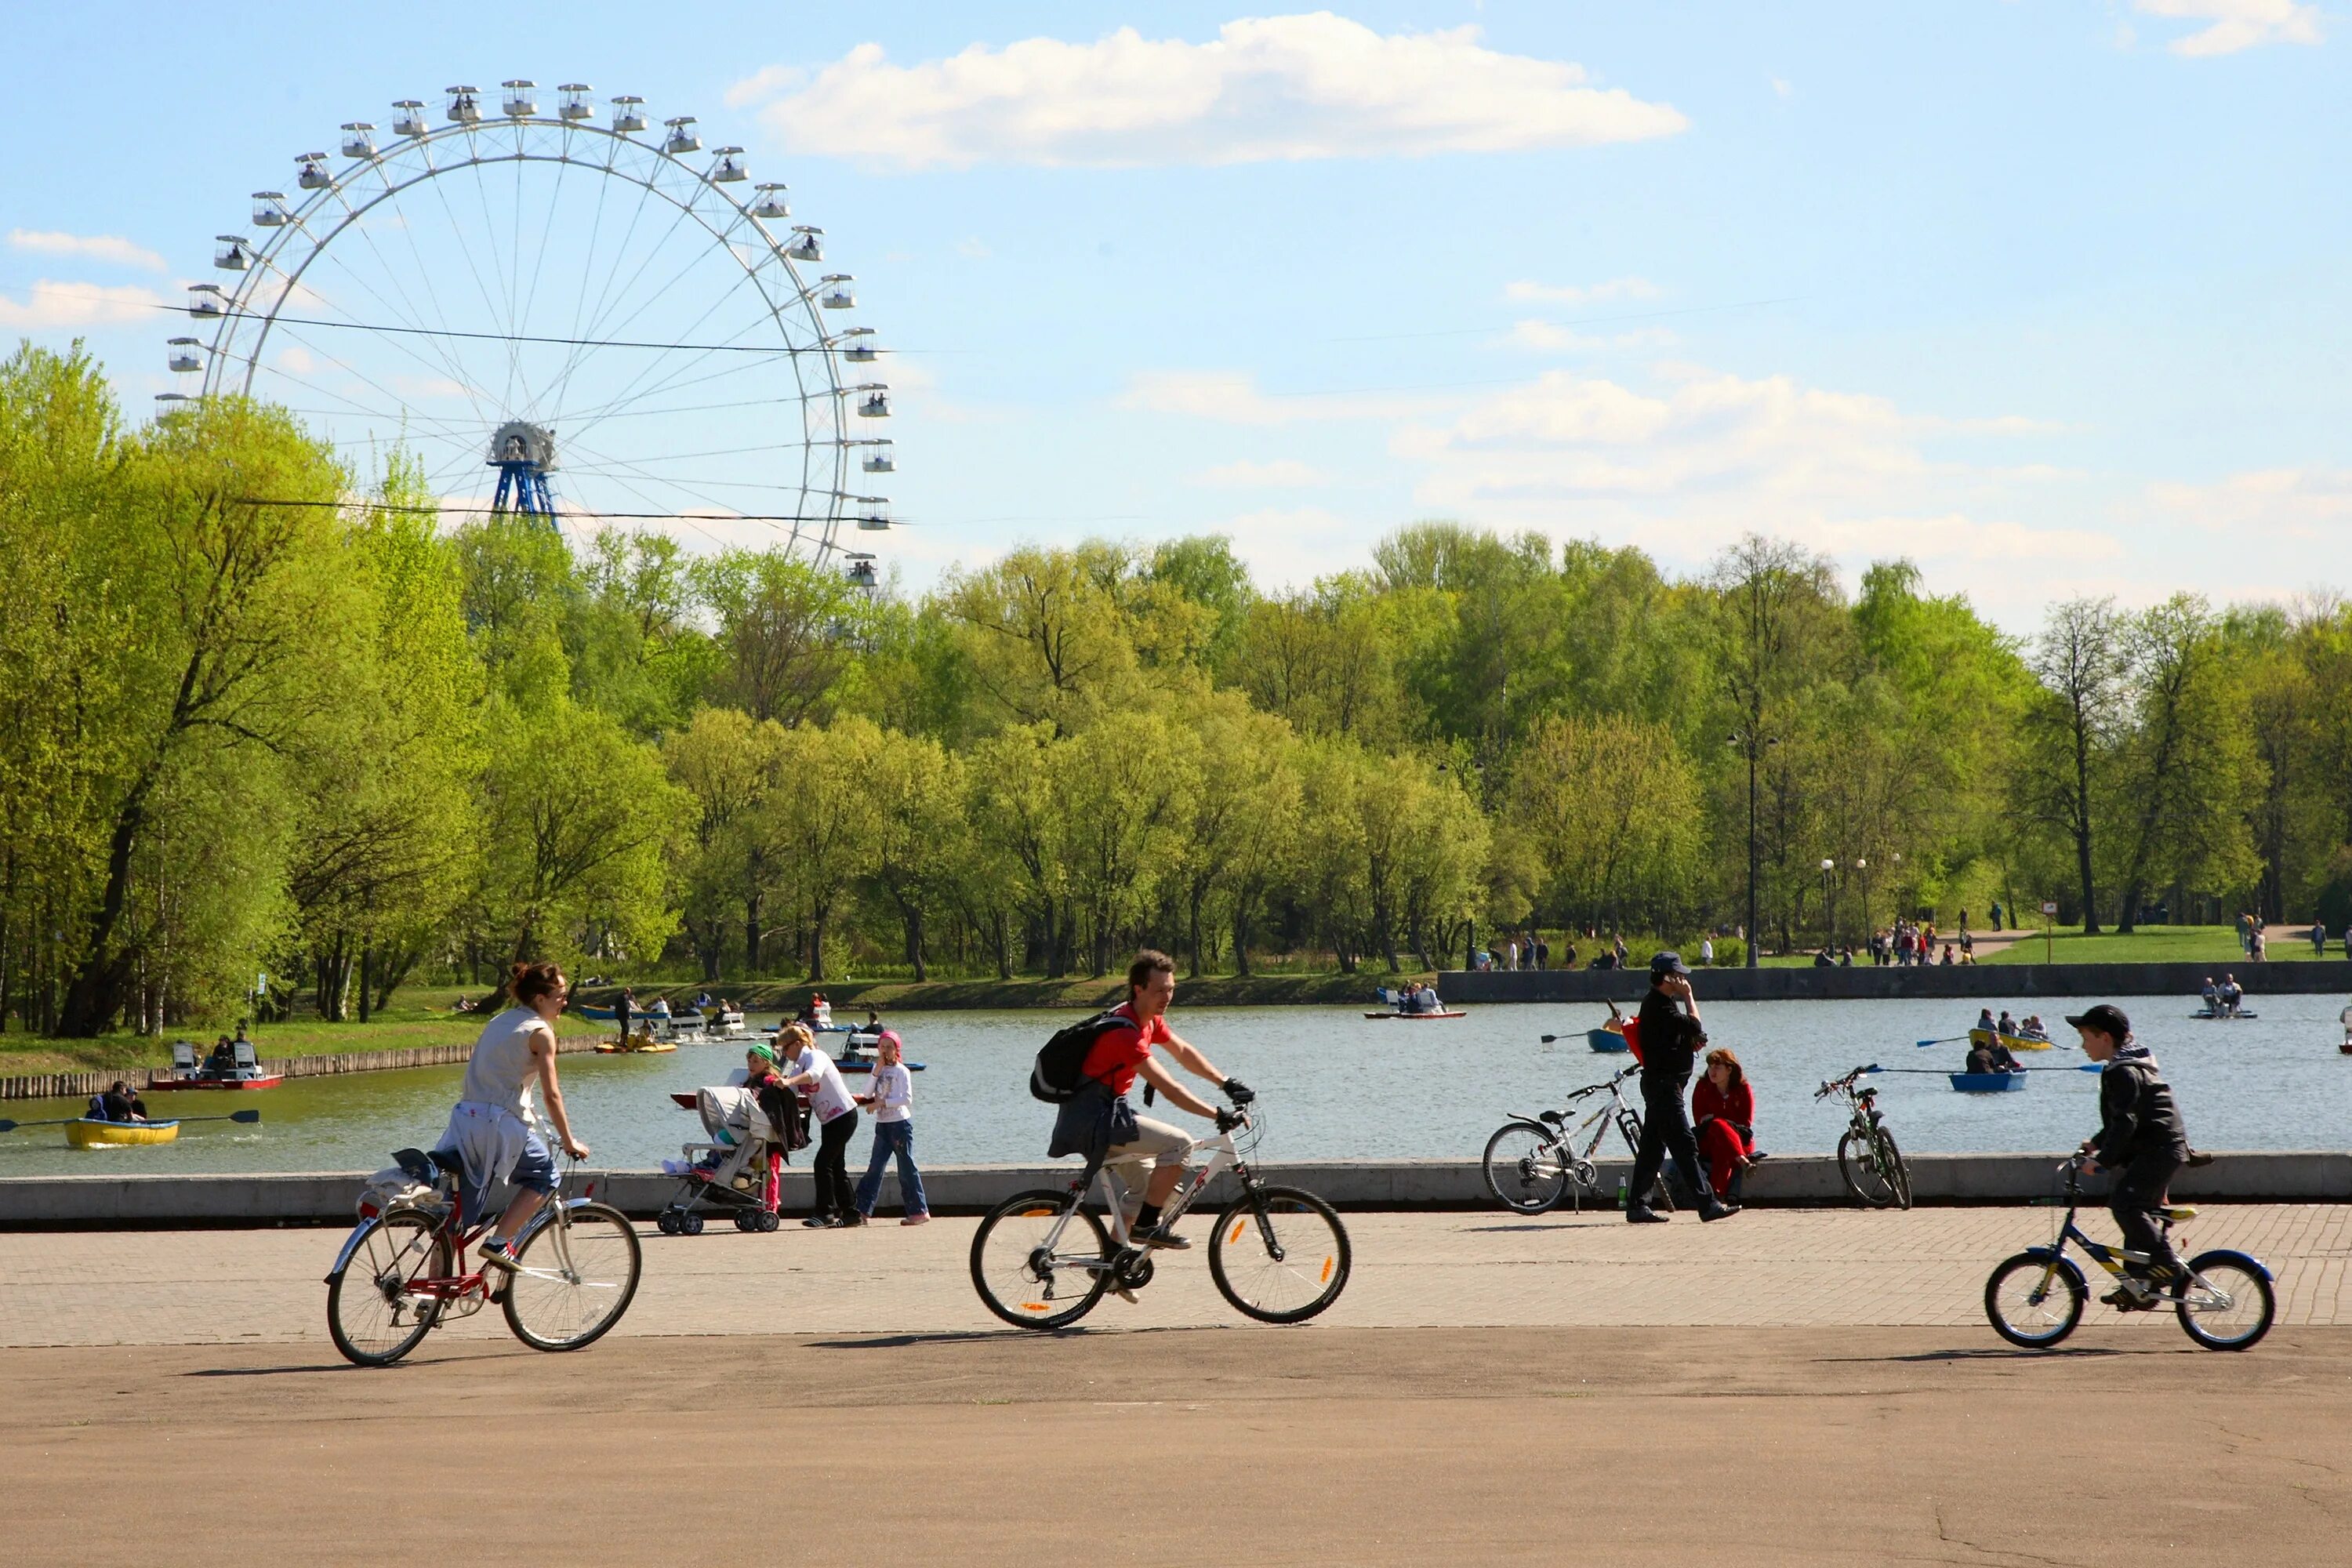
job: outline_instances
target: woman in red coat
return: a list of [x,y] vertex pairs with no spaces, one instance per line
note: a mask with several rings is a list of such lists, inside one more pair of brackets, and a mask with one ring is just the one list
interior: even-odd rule
[[1750,1166],[1757,1155],[1753,1126],[1754,1095],[1738,1060],[1730,1049],[1719,1047],[1710,1050],[1705,1058],[1706,1071],[1694,1089],[1692,1111],[1699,1153],[1707,1163],[1710,1186],[1719,1198],[1731,1192],[1739,1174]]

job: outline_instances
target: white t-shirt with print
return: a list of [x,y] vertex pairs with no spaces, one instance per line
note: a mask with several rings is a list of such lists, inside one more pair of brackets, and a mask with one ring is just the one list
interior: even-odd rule
[[911,1071],[902,1063],[891,1066],[877,1066],[873,1070],[870,1088],[875,1102],[869,1109],[877,1122],[896,1122],[908,1120],[911,1113]]
[[804,1048],[793,1061],[790,1070],[791,1075],[814,1074],[814,1079],[808,1090],[812,1110],[820,1123],[828,1122],[855,1109],[854,1100],[835,1060],[824,1052],[812,1047]]

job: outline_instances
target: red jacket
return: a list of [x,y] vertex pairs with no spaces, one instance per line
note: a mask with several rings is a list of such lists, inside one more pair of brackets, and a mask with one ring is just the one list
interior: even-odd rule
[[1711,1119],[1719,1120],[1735,1128],[1752,1130],[1740,1137],[1743,1153],[1751,1145],[1755,1102],[1752,1089],[1743,1078],[1737,1082],[1727,1095],[1717,1089],[1710,1077],[1701,1076],[1694,1090],[1692,1107],[1694,1123],[1701,1127]]

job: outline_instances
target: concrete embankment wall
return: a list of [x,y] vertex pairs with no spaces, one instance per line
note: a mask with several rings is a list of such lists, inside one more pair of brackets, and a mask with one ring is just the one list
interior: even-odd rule
[[[259,1063],[264,1071],[291,1078],[310,1078],[384,1070],[463,1064],[468,1059],[474,1045],[469,1043],[266,1059]],[[84,1097],[101,1093],[119,1079],[142,1091],[171,1073],[168,1068],[140,1068],[0,1078],[0,1100]],[[575,1035],[558,1037],[559,1055],[591,1051],[604,1037]],[[246,1091],[217,1091],[228,1098]]]
[[[0,1179],[0,1228],[116,1226],[166,1228],[199,1225],[348,1224],[365,1176],[355,1172],[243,1175],[81,1175]],[[1265,1173],[1270,1183],[1298,1185],[1342,1207],[1370,1210],[1491,1208],[1477,1162],[1464,1160],[1366,1161],[1288,1163]],[[2171,1188],[2175,1201],[2352,1202],[2352,1153],[2328,1152],[2222,1153],[2210,1167],[2183,1172]],[[2056,1154],[1909,1155],[1916,1200],[1923,1204],[2006,1205],[2057,1194]],[[1076,1166],[952,1165],[924,1173],[930,1203],[939,1212],[980,1212],[1024,1189],[1066,1186]],[[1822,1156],[1773,1157],[1751,1173],[1745,1195],[1750,1205],[1797,1206],[1849,1203],[1834,1159]],[[641,1173],[604,1173],[593,1177],[597,1194],[638,1216],[651,1216],[677,1190],[675,1179]],[[782,1199],[787,1211],[805,1212],[812,1199],[810,1173],[800,1166],[785,1172]],[[1613,1205],[1617,1183],[1631,1163],[1614,1160],[1599,1163],[1603,1204]],[[895,1217],[898,1202],[894,1174],[883,1187],[882,1211]],[[1213,1207],[1231,1190],[1228,1176],[1208,1196]],[[2104,1177],[2092,1179],[2093,1193],[2104,1192]]]
[[[1783,1000],[1960,998],[1993,1001],[2041,997],[2179,996],[2194,1006],[2207,977],[2231,973],[2250,995],[2352,993],[2352,961],[2324,961],[2227,964],[2174,963],[1825,967],[1721,968],[1694,970],[1694,992],[1702,1000]],[[1646,970],[1602,971],[1582,970],[1443,972],[1436,985],[1443,998],[1455,1004],[1633,1002],[1648,989]]]

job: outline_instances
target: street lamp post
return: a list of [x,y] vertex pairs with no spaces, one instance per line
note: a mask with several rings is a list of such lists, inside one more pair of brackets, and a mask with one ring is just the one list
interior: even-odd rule
[[1827,945],[1833,952],[1837,945],[1832,877],[1836,863],[1832,858],[1823,858],[1820,863],[1824,889],[1825,928],[1827,934]]
[[1875,931],[1872,922],[1871,896],[1871,884],[1869,871],[1869,863],[1866,858],[1856,858],[1855,869],[1862,875],[1864,904],[1862,925],[1865,933],[1866,944]]

